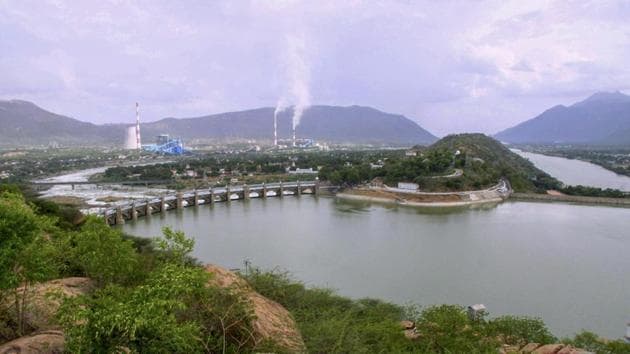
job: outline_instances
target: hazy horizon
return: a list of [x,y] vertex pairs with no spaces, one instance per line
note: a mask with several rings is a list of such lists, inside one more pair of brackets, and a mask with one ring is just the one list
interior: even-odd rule
[[464,131],[494,133],[533,117],[556,104],[572,105],[598,91],[630,91],[630,68],[624,62],[630,52],[630,3],[622,1],[530,2],[368,2],[234,1],[170,3],[159,1],[118,2],[0,1],[0,76],[0,99],[25,99],[53,112],[93,123],[133,123],[136,101],[140,102],[144,122],[169,117],[191,117],[263,107],[316,104],[369,106],[386,112],[403,114],[437,136]]

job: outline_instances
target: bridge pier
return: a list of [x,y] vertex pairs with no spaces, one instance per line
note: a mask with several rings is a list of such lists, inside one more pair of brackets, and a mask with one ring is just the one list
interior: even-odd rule
[[319,194],[319,180],[316,180],[313,193],[314,193],[315,196],[318,196]]
[[150,205],[149,200],[146,200],[146,203],[144,207],[145,208],[144,213],[145,217],[150,217],[153,211]]
[[133,221],[137,221],[138,217],[138,211],[136,209],[135,201],[133,201],[131,207],[131,217]]
[[226,187],[226,202],[229,203],[231,202],[231,194],[230,187],[228,184]]
[[178,209],[182,209],[183,207],[183,193],[181,192],[177,192],[176,197],[176,208]]
[[297,196],[301,196],[302,193],[300,181],[298,181],[297,184]]
[[198,192],[196,189],[194,192],[194,206],[199,206],[199,197]]
[[214,195],[213,188],[210,187],[209,190],[209,197],[210,199],[209,204],[213,205],[215,201],[214,200]]
[[250,188],[246,184],[244,185],[243,186],[243,199],[245,200],[249,200],[250,198]]
[[161,196],[160,201],[160,209],[161,213],[165,213],[167,209],[166,206],[167,205],[164,196]]
[[262,193],[261,197],[264,199],[268,198],[267,197],[267,190],[266,185],[263,181],[262,186]]
[[280,186],[279,191],[279,197],[281,197],[282,198],[284,194],[284,187],[282,182],[280,182],[279,185]]
[[125,222],[123,214],[122,207],[117,207],[116,209],[115,220],[115,224],[117,225],[121,225],[125,224]]

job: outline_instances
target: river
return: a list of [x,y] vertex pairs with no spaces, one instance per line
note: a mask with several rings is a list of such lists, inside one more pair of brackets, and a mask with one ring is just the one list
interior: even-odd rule
[[604,188],[612,188],[630,192],[630,177],[617,174],[602,167],[591,163],[579,160],[545,155],[523,151],[516,149],[510,149],[514,152],[530,160],[535,166],[568,185],[580,185]]
[[194,255],[201,260],[229,267],[242,268],[245,259],[265,269],[277,268],[290,271],[295,277],[309,285],[335,288],[343,295],[354,297],[375,297],[402,304],[411,303],[422,305],[449,303],[465,305],[483,302],[492,315],[513,314],[541,316],[557,336],[570,335],[582,329],[592,330],[607,337],[616,338],[623,336],[626,322],[630,317],[630,283],[627,279],[630,272],[630,209],[562,204],[509,202],[485,208],[432,211],[401,207],[344,202],[331,198],[303,196],[203,206],[170,212],[126,224],[123,229],[131,234],[150,237],[159,235],[161,227],[170,225],[196,239]]

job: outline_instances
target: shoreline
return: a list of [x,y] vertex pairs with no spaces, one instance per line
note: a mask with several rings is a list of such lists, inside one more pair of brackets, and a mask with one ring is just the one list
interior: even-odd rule
[[415,207],[432,207],[439,208],[458,207],[503,202],[505,199],[499,197],[487,199],[472,201],[437,202],[422,202],[400,201],[393,198],[387,198],[373,197],[342,192],[337,194],[336,197],[342,199],[358,201],[362,201],[382,203]]
[[591,205],[602,205],[606,206],[630,208],[630,198],[617,198],[595,197],[582,196],[562,195],[536,194],[537,193],[513,193],[509,199],[516,201],[545,202],[551,202],[572,204]]

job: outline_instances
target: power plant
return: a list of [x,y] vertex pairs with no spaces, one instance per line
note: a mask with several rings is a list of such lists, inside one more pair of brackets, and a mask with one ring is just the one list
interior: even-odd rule
[[143,148],[145,151],[169,155],[181,155],[185,152],[183,144],[183,140],[180,138],[172,138],[167,134],[160,134],[156,139],[156,144],[151,144],[145,145]]
[[127,128],[125,144],[125,149],[136,150],[142,150],[155,153],[171,155],[181,155],[185,152],[182,138],[170,138],[168,134],[162,134],[157,137],[155,144],[147,144],[143,146],[141,142],[140,125],[139,103],[136,101],[136,122],[135,126],[130,126]]

